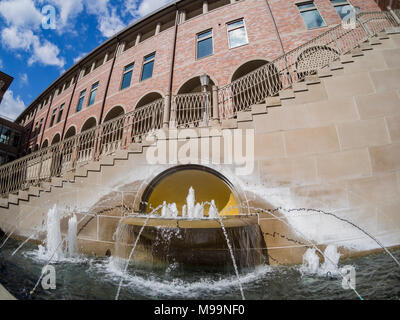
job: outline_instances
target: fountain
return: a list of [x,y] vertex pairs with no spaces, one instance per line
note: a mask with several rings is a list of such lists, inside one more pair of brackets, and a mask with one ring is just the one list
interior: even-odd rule
[[[186,203],[178,210],[176,203],[169,204],[165,200],[161,206],[161,214],[148,214],[137,216],[129,216],[122,219],[116,233],[116,245],[115,256],[126,259],[129,257],[133,242],[136,244],[134,263],[142,263],[153,266],[167,266],[174,262],[184,266],[199,266],[232,268],[232,257],[234,261],[233,267],[241,269],[264,264],[267,260],[266,247],[256,216],[221,216],[214,201],[200,203],[196,203],[194,187],[190,187],[186,199]],[[146,227],[142,228],[146,220]]]

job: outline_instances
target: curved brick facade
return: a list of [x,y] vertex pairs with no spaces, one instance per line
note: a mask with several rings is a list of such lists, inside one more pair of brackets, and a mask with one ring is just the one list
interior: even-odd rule
[[[47,141],[50,145],[57,133],[63,136],[72,125],[79,133],[86,120],[94,116],[98,124],[102,122],[109,111],[116,106],[122,106],[126,112],[132,111],[143,96],[152,92],[156,92],[167,98],[176,94],[181,86],[190,79],[204,73],[208,74],[216,85],[220,87],[229,84],[235,71],[247,61],[256,60],[272,61],[286,52],[295,48],[340,22],[340,18],[330,0],[314,0],[315,4],[326,24],[324,27],[308,30],[296,5],[302,1],[290,0],[222,0],[194,1],[182,0],[171,4],[137,22],[100,46],[74,66],[58,79],[31,104],[16,121],[30,130],[28,149],[33,150]],[[227,23],[244,18],[248,40],[248,44],[233,49],[229,49],[227,27]],[[213,29],[213,54],[205,58],[196,59],[196,34],[209,29]],[[145,81],[140,81],[144,56],[156,52],[153,76]],[[120,90],[124,67],[134,62],[131,87]],[[380,10],[373,0],[349,0],[348,2],[364,11]],[[94,104],[88,107],[88,102],[91,88],[96,82],[100,82]],[[81,112],[76,110],[82,90],[87,90]],[[57,122],[60,106],[64,104],[61,121]],[[50,126],[53,111],[57,109],[54,124]]]

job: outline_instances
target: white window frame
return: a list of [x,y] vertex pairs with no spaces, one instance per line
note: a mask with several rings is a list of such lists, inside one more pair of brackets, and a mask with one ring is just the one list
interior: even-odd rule
[[[241,47],[246,45],[249,44],[247,29],[246,25],[245,20],[244,18],[240,18],[226,23],[227,30],[227,34],[229,49],[233,49]],[[229,32],[232,31],[239,29],[242,29],[240,28],[244,28],[246,37],[246,43],[235,47],[232,47],[230,41]],[[229,24],[232,24],[238,22],[242,20],[243,24],[244,25],[240,26],[229,28]]]
[[[326,27],[328,26],[324,18],[316,4],[314,0],[309,0],[305,1],[299,1],[295,3],[296,6],[299,12],[304,24],[308,30],[313,30],[321,28]],[[316,10],[319,14],[321,17],[321,18],[325,25],[313,28],[309,28],[306,23],[306,22],[301,14],[305,12],[312,11],[313,11]],[[313,4],[313,7],[301,9],[299,6],[306,5],[308,4]]]
[[[213,28],[210,28],[196,34],[196,60],[200,60],[211,56],[214,55],[214,37]],[[209,55],[199,58],[198,55],[198,43],[203,41],[210,38],[212,39],[212,53]],[[199,35],[200,36],[203,34],[210,32],[211,30],[211,35],[201,39],[199,39]]]

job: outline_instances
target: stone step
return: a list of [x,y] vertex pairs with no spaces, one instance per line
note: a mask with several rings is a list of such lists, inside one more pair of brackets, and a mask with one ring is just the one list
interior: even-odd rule
[[48,182],[42,182],[40,188],[41,191],[47,192],[51,192],[51,184]]
[[360,45],[360,49],[363,51],[373,50],[373,48],[369,42],[364,42],[366,43],[363,43]]
[[266,100],[266,106],[267,108],[274,107],[278,107],[282,106],[282,104],[280,98],[277,96],[273,97],[267,97]]
[[318,70],[318,77],[321,78],[331,77],[332,75],[332,71],[327,69],[320,69],[322,70]]
[[346,54],[347,55],[342,55],[340,58],[340,62],[343,64],[351,63],[354,62],[354,57],[353,59],[352,55]]
[[79,168],[75,171],[74,176],[77,177],[87,177],[87,173],[88,171],[87,167],[82,167],[80,168]]
[[10,204],[18,205],[19,203],[19,199],[18,195],[13,194],[9,194],[8,201],[9,205]]
[[100,164],[100,165],[105,166],[113,166],[114,164],[114,157],[112,156],[105,156],[103,157],[102,157],[100,161],[99,160]]
[[249,122],[253,121],[253,116],[252,112],[249,112],[241,111],[237,113],[237,122]]
[[360,48],[356,48],[352,50],[351,53],[352,57],[364,56],[364,55],[361,49]]
[[236,129],[238,128],[238,124],[236,119],[229,119],[227,120],[222,120],[222,129]]
[[63,187],[63,179],[61,178],[52,178],[51,181],[51,186],[58,187]]
[[381,32],[377,34],[378,38],[382,40],[385,39],[389,39],[389,37],[387,33],[385,32]]
[[0,207],[4,208],[8,208],[8,199],[6,198],[0,198]]
[[293,84],[292,88],[295,93],[299,92],[303,92],[308,91],[308,89],[307,84],[303,82],[301,82]]
[[254,115],[264,114],[268,113],[267,109],[266,104],[259,104],[251,106],[251,114]]
[[21,200],[25,201],[29,201],[29,195],[27,191],[22,191],[20,190],[18,194],[18,198]]
[[115,152],[114,159],[117,160],[128,160],[129,156],[129,152],[126,150],[118,150]]
[[143,152],[143,146],[139,143],[131,143],[128,147],[129,152],[138,154]]
[[31,186],[28,191],[28,195],[31,196],[39,197],[40,195],[40,189],[39,187],[35,187]]
[[309,75],[305,77],[305,83],[308,85],[320,84],[321,82],[321,81],[318,77],[317,75]]
[[101,167],[100,162],[96,161],[97,162],[92,162],[87,165],[86,167],[87,171],[92,171],[97,172],[101,171]]
[[293,90],[294,89],[284,89],[286,90],[282,90],[279,92],[279,96],[281,100],[295,99],[293,98],[295,98],[295,94]]
[[330,66],[330,70],[333,71],[344,69],[344,67],[341,62],[337,61],[334,61]]
[[382,42],[377,38],[373,38],[369,40],[370,45],[373,46],[382,44]]

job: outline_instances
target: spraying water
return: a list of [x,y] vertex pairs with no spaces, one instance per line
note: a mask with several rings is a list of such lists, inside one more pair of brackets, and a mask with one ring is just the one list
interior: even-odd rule
[[45,254],[54,257],[54,259],[58,260],[63,257],[63,253],[62,248],[59,244],[62,242],[62,238],[60,226],[60,218],[56,204],[48,211],[47,218],[47,222],[46,226],[47,230],[46,247]]
[[320,260],[318,255],[316,254],[316,250],[313,248],[309,248],[305,253],[303,256],[303,264],[301,268],[300,269],[302,272],[307,273],[315,274],[318,272],[319,268]]
[[77,244],[77,224],[78,226],[76,214],[75,216],[74,214],[69,220],[68,225],[67,246],[68,244],[68,254],[71,258],[72,257],[76,254]]

